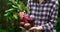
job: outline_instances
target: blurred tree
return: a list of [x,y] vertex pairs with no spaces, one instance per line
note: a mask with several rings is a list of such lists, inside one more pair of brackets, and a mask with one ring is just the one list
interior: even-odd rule
[[7,8],[8,10],[7,1],[8,0],[0,0],[0,11],[1,19],[3,20],[0,21],[2,26],[1,28],[6,28],[6,23],[4,15],[3,17],[4,13],[4,12]]
[[[18,16],[18,13],[19,11],[25,11],[28,12],[29,10],[28,7],[26,6],[26,4],[24,4],[24,1],[21,1],[21,0],[8,0],[8,6],[10,6],[9,9],[5,10],[5,13],[4,16],[6,16],[7,21],[6,21],[8,26],[7,25],[9,31],[11,31],[11,32],[16,32],[21,30],[19,30],[19,23],[21,22],[19,21],[20,20]],[[12,26],[12,22],[14,25]],[[25,3],[26,3],[26,2]],[[10,7],[11,7],[11,8]]]
[[58,12],[58,17],[60,17],[60,0],[57,1],[59,1]]

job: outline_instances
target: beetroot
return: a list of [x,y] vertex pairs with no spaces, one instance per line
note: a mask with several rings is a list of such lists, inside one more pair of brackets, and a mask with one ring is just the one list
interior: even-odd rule
[[24,24],[24,22],[20,22],[20,26],[23,27],[24,27],[25,22]]
[[24,26],[27,31],[29,28],[31,28],[31,24],[30,23],[26,23]]
[[30,28],[33,26],[34,26],[34,22],[35,21],[31,20],[32,19],[28,17],[24,17],[20,23],[20,27],[21,26],[28,30]]

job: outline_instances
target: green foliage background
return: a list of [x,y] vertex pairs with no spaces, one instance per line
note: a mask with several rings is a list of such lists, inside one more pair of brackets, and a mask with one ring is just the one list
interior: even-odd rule
[[[8,1],[9,0],[0,0],[0,32],[7,32],[7,25],[5,17],[4,18],[5,10],[6,10],[12,7],[7,5]],[[59,11],[58,17],[57,24],[56,28],[57,32],[60,32],[60,0],[59,1],[59,7],[58,11]],[[26,2],[28,0],[22,0],[20,1]],[[25,32],[21,30],[20,30],[20,32]],[[18,1],[19,1],[20,0],[18,0]],[[26,6],[26,3],[25,4]],[[14,29],[13,30],[14,32]]]

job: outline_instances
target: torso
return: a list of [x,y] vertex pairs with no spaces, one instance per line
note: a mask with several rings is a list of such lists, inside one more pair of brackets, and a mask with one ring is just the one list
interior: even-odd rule
[[51,3],[45,3],[47,2],[41,4],[37,3],[31,3],[30,9],[31,11],[30,10],[31,14],[33,14],[34,15],[35,23],[36,26],[40,26],[43,25],[49,21],[51,9],[53,4]]

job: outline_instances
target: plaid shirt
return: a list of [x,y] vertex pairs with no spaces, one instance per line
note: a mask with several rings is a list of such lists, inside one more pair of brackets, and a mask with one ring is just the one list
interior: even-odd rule
[[[35,22],[35,26],[41,26],[45,29],[43,30],[49,30],[54,29],[54,28],[56,25],[57,21],[55,20],[57,20],[58,10],[58,0],[51,0],[51,2],[46,2],[45,0],[43,4],[42,2],[42,4],[33,2],[33,0],[28,0],[28,6],[30,10],[30,12],[28,14],[29,16],[33,15],[35,17],[33,17],[35,20],[34,24]],[[50,0],[48,0],[48,1],[49,1]]]

